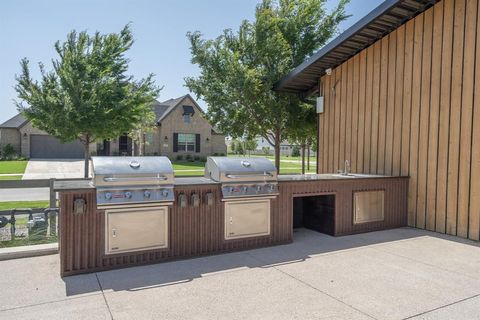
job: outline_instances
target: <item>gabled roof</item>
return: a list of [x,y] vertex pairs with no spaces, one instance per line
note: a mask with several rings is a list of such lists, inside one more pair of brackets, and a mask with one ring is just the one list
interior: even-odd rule
[[6,121],[0,125],[0,128],[11,128],[18,129],[20,128],[28,122],[28,121],[22,114],[18,114]]
[[155,101],[153,105],[153,110],[156,115],[156,119],[157,123],[161,122],[176,106],[180,104],[181,101],[190,96],[188,94],[174,99],[170,99],[163,102],[160,102],[156,100]]
[[281,92],[298,94],[303,96],[307,96],[318,90],[318,83],[319,77],[323,76],[328,68],[335,68],[362,50],[366,48],[400,26],[426,10],[441,0],[386,0],[366,16],[325,46],[283,78],[274,85],[274,90]]

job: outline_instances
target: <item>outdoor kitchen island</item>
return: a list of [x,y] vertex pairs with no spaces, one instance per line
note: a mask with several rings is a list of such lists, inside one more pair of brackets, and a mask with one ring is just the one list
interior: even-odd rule
[[[173,187],[174,201],[168,205],[167,241],[164,247],[152,249],[107,254],[106,241],[106,210],[97,207],[96,189],[89,180],[57,181],[54,189],[59,193],[60,209],[59,228],[60,232],[59,247],[61,263],[61,275],[63,276],[159,262],[288,243],[293,241],[293,227],[305,227],[335,235],[342,235],[407,226],[407,193],[408,177],[366,176],[345,177],[338,175],[279,175],[278,180],[278,196],[271,199],[268,234],[226,239],[225,201],[222,201],[222,184],[213,180],[202,177],[176,178]],[[319,221],[319,219],[334,226],[323,231],[315,227],[315,223],[307,224],[307,220]],[[310,204],[315,212],[320,212],[319,217],[304,216],[300,219],[293,217],[306,212]],[[353,209],[361,211],[365,208],[374,214],[355,214]],[[321,210],[328,213],[322,216]],[[143,221],[147,227],[149,222]]]

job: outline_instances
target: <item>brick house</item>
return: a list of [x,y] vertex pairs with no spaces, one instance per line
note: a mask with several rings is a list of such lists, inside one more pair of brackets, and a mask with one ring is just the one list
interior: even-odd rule
[[[191,96],[187,94],[181,97],[160,102],[155,101],[152,107],[156,117],[156,128],[153,132],[145,134],[143,155],[165,155],[174,160],[179,155],[187,155],[205,157],[214,154],[226,154],[225,136],[214,129],[206,119],[202,110]],[[0,148],[7,144],[11,144],[17,153],[29,158],[83,158],[83,148],[80,142],[62,143],[57,139],[32,126],[30,122],[19,114],[0,125]],[[133,148],[138,155],[138,146],[132,145],[132,140],[126,134],[118,138],[95,143],[90,146],[91,153],[98,155],[131,155]]]

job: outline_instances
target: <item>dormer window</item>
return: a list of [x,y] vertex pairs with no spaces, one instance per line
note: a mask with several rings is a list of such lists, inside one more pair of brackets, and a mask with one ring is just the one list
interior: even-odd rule
[[191,123],[191,119],[195,112],[193,106],[184,105],[183,108],[183,119],[184,123]]

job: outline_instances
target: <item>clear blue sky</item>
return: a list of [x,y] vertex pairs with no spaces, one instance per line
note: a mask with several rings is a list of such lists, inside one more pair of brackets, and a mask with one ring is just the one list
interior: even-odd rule
[[[185,35],[189,31],[201,31],[205,37],[212,38],[218,36],[224,28],[236,29],[243,19],[253,19],[255,6],[260,0],[108,0],[1,0],[0,5],[0,37],[2,45],[0,51],[0,124],[17,113],[13,100],[17,97],[13,88],[15,74],[20,73],[19,62],[21,58],[26,57],[31,61],[32,75],[38,77],[37,62],[45,62],[47,70],[51,68],[50,60],[56,56],[53,47],[56,40],[64,40],[67,33],[73,29],[93,32],[97,30],[103,33],[117,32],[126,24],[131,21],[135,39],[135,43],[129,54],[131,61],[129,73],[138,78],[144,77],[151,72],[156,74],[156,83],[164,87],[158,100],[164,100],[180,96],[188,92],[184,85],[184,77],[198,74],[198,69],[190,63],[189,44]],[[341,25],[342,32],[380,4],[384,0],[352,0],[346,11],[353,16]],[[328,6],[332,7],[338,0],[329,0]],[[200,106],[205,107],[204,103],[200,101]]]

